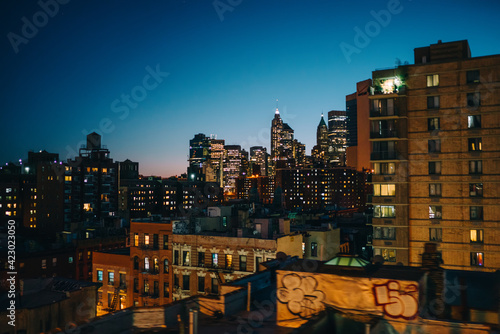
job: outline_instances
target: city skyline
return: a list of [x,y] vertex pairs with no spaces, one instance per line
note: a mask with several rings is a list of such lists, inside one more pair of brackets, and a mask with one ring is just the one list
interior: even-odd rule
[[[0,163],[24,159],[29,150],[59,153],[61,159],[74,158],[86,135],[94,131],[100,133],[114,160],[123,161],[127,159],[140,162],[141,174],[167,176],[184,173],[188,165],[189,140],[197,133],[215,134],[229,145],[240,145],[247,150],[252,146],[270,147],[270,126],[278,98],[281,116],[295,131],[295,138],[306,144],[306,153],[310,154],[316,140],[316,128],[322,112],[326,115],[329,110],[345,110],[345,96],[355,91],[355,82],[369,78],[373,69],[394,66],[396,59],[413,63],[413,48],[434,43],[468,39],[474,57],[498,53],[499,35],[494,33],[495,9],[500,5],[492,1],[471,5],[466,2],[440,3],[404,1],[391,1],[359,7],[352,4],[333,4],[320,0],[313,5],[293,0],[284,6],[274,2],[265,4],[218,1],[201,4],[188,1],[176,1],[165,4],[136,4],[131,2],[81,3],[60,0],[18,5],[13,2],[2,3],[1,31],[4,37],[0,46],[3,61],[0,70],[4,77],[1,122],[6,125],[1,137]],[[475,25],[457,25],[455,17],[468,17]],[[406,27],[419,27],[417,33]],[[431,3],[434,10],[426,12]]]

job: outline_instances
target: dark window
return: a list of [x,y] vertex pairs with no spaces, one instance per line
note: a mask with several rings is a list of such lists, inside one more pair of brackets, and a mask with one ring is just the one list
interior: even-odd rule
[[311,256],[313,257],[317,257],[318,251],[318,246],[316,242],[311,242]]
[[168,282],[164,282],[164,291],[163,293],[165,298],[169,298],[169,284]]
[[178,275],[174,275],[174,287],[177,288],[179,287],[179,279]]
[[482,220],[483,218],[483,207],[481,206],[471,206],[470,209],[470,219],[473,220]]
[[436,197],[442,196],[441,195],[441,184],[439,183],[435,183],[437,184],[429,184],[429,196]]
[[470,129],[477,128],[481,128],[481,116],[479,115],[469,115],[468,118],[468,128]]
[[219,290],[218,287],[218,283],[217,278],[212,278],[211,287],[211,292],[215,294],[218,294]]
[[374,228],[374,232],[373,239],[390,240],[395,240],[396,236],[395,235],[395,228],[393,227],[376,227]]
[[153,290],[153,295],[159,297],[159,283],[158,281],[154,281]]
[[480,71],[478,70],[468,70],[466,76],[467,83],[479,83],[480,81]]
[[432,161],[428,163],[428,170],[430,175],[437,175],[441,174],[441,162],[439,161]]
[[201,276],[198,276],[198,292],[202,292],[202,294],[205,290],[205,277]]
[[484,265],[484,253],[480,252],[471,252],[471,266],[476,266],[483,267]]
[[262,257],[260,256],[256,256],[255,261],[255,271],[258,272],[259,270],[259,266],[262,261]]
[[473,93],[467,93],[467,106],[471,108],[475,108],[481,105],[480,104],[481,99],[480,92],[475,92]]
[[163,249],[168,249],[168,235],[163,235]]
[[481,160],[478,160],[474,161],[469,161],[469,174],[482,174],[482,162]]
[[441,140],[439,139],[431,139],[433,140],[428,140],[428,152],[431,153],[437,153],[441,152]]
[[183,285],[182,289],[185,290],[190,290],[190,275],[183,275]]
[[133,291],[136,293],[140,292],[139,291],[139,282],[138,278],[134,278],[134,282]]
[[482,151],[482,138],[469,138],[468,141],[468,147],[469,151]]
[[205,263],[205,253],[203,252],[198,252],[198,266],[200,267],[204,267]]
[[120,283],[120,287],[125,288],[127,284],[126,283],[126,274],[122,273],[119,274]]
[[164,259],[164,271],[162,272],[167,273],[169,272],[169,263],[168,259]]
[[138,270],[139,268],[139,259],[136,255],[134,258],[133,264],[134,266],[134,270]]
[[247,271],[247,256],[245,255],[240,255],[239,260],[239,267],[240,271]]
[[440,106],[440,97],[438,96],[428,96],[427,99],[427,108],[430,109],[439,108]]
[[483,195],[483,184],[481,183],[472,183],[474,184],[469,184],[470,197],[482,197]]
[[440,228],[429,228],[429,240],[432,241],[442,241],[442,229]]
[[153,237],[153,247],[154,249],[158,249],[159,247],[159,238],[158,234],[154,234]]
[[172,264],[176,265],[179,265],[179,250],[174,250],[174,257],[173,261],[174,263]]

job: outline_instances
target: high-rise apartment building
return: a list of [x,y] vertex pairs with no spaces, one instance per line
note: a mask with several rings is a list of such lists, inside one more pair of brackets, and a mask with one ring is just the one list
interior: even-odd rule
[[328,137],[330,141],[330,163],[341,166],[345,165],[345,153],[347,145],[346,111],[338,110],[333,110],[328,112]]
[[105,146],[101,145],[101,136],[95,132],[87,135],[87,143],[85,147],[80,148],[79,156],[69,162],[65,168],[64,193],[64,220],[65,224],[75,222],[90,221],[97,222],[115,215],[118,209],[118,176],[119,172],[118,163],[113,161],[109,156],[109,151]]
[[472,58],[467,41],[439,43],[415,49],[415,64],[400,66],[393,70],[373,71],[373,85],[370,90],[370,123],[371,161],[374,171],[373,180],[374,193],[371,201],[374,207],[374,254],[383,256],[387,262],[417,265],[424,250],[424,244],[429,241],[437,243],[445,268],[492,271],[500,269],[499,189],[500,133],[499,87],[500,79],[500,55],[496,55]]

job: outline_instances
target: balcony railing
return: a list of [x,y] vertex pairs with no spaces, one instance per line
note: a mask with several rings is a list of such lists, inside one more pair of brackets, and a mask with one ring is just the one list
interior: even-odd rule
[[159,273],[159,269],[151,268],[146,269],[146,268],[142,267],[144,268],[141,268],[141,272],[144,273],[155,275],[158,275]]
[[406,87],[405,85],[401,85],[399,86],[393,86],[393,88],[389,90],[385,89],[385,91],[382,87],[378,86],[370,86],[369,92],[371,96],[376,95],[396,94],[405,94],[406,92]]
[[383,130],[381,130],[377,132],[371,132],[370,134],[370,138],[397,138],[398,136],[397,130],[381,129]]
[[371,155],[371,160],[390,160],[397,159],[398,157],[398,152],[394,151],[388,151],[390,152],[384,151],[381,151],[377,152],[372,152]]

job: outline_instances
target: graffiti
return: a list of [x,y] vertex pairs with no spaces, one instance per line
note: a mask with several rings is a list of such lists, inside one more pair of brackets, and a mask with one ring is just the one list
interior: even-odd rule
[[289,311],[293,314],[299,316],[304,319],[308,318],[324,309],[323,300],[325,299],[325,295],[321,290],[316,290],[318,283],[314,277],[308,276],[300,276],[294,273],[285,275],[282,279],[282,287],[278,289],[277,297],[280,302],[287,305]]
[[418,291],[417,285],[413,284],[407,286],[404,291],[400,291],[400,284],[396,281],[389,281],[384,284],[374,285],[373,290],[375,298],[375,304],[378,306],[383,306],[384,314],[391,318],[402,318],[408,320],[414,319],[417,315],[418,309],[418,302],[415,296]]

